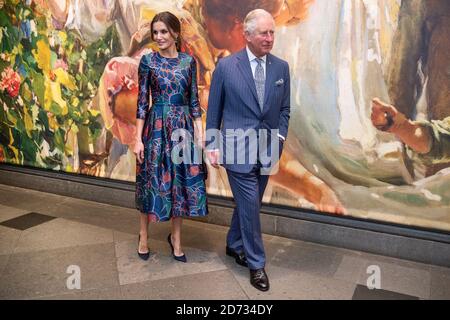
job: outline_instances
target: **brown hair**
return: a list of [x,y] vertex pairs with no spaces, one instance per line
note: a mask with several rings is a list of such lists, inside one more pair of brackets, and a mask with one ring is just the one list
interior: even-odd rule
[[[169,30],[170,34],[176,39],[176,45],[177,51],[181,51],[181,25],[180,21],[175,15],[170,12],[166,11],[156,14],[151,23],[151,37],[154,42],[153,35],[153,27],[154,23],[158,22],[162,22],[166,25]],[[174,33],[178,33],[178,37],[175,36]]]

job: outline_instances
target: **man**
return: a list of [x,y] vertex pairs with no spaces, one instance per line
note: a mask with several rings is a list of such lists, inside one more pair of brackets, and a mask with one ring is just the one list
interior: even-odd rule
[[[221,158],[226,160],[223,165],[226,170],[231,188],[236,204],[227,238],[226,254],[235,258],[237,263],[250,268],[250,282],[256,288],[262,291],[269,291],[269,280],[265,271],[265,255],[261,232],[259,212],[264,191],[269,177],[261,170],[272,168],[281,152],[284,140],[287,135],[290,110],[290,85],[289,66],[286,62],[270,54],[274,41],[274,33],[275,25],[273,17],[265,10],[255,9],[247,15],[244,22],[244,34],[246,41],[246,48],[219,61],[213,74],[209,98],[206,124],[207,136],[213,131],[220,129],[225,136],[225,148],[223,154],[219,149],[221,141],[217,134],[208,145],[208,159],[217,169]],[[257,132],[258,141],[269,140],[267,148],[257,143],[256,161],[251,161],[256,147],[251,135],[244,137],[240,136],[230,142],[229,130],[242,130],[246,132]],[[265,162],[263,155],[266,150],[271,157],[271,161]],[[233,158],[245,155],[245,161],[241,162]],[[245,146],[245,151],[235,146],[242,146],[242,142]]]

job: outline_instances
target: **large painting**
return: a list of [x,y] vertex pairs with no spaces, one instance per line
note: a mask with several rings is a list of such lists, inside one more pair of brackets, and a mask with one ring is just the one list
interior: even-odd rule
[[[135,181],[135,158],[132,152],[135,134],[137,94],[137,69],[141,56],[156,49],[151,40],[149,23],[157,12],[169,10],[182,20],[183,49],[197,59],[201,107],[206,111],[211,79],[215,66],[220,59],[243,48],[243,20],[250,10],[263,7],[275,17],[276,35],[273,53],[289,62],[291,77],[291,117],[289,133],[277,175],[271,175],[263,202],[297,208],[306,208],[329,214],[450,231],[450,54],[450,2],[445,0],[112,0],[95,1],[83,0],[0,0],[0,161],[126,181]],[[225,171],[209,168],[208,194],[231,197]],[[378,118],[390,115],[386,107],[395,112],[395,132],[377,124]]]

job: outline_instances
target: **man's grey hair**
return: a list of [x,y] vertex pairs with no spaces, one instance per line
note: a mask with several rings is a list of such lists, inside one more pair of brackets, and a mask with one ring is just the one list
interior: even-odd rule
[[273,16],[267,11],[263,9],[254,9],[248,13],[244,20],[244,32],[250,34],[254,33],[255,29],[256,29],[257,23],[258,18],[265,16],[266,16],[270,17],[273,21]]

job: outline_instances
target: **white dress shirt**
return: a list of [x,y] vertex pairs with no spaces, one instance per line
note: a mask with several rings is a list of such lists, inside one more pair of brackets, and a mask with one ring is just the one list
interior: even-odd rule
[[[258,65],[257,58],[251,51],[248,47],[247,45],[246,47],[247,53],[252,71],[253,77],[254,79],[255,77],[255,73],[257,65]],[[261,57],[260,57],[263,61],[261,64],[263,68],[264,72],[264,77],[266,77],[266,66],[267,56],[265,55]],[[285,141],[285,137],[279,134],[278,133],[278,137],[284,141]]]
[[[256,66],[257,68],[258,63],[256,60],[257,58],[250,50],[247,45],[246,47],[247,53],[252,71],[253,78],[255,78]],[[266,77],[266,64],[267,56],[265,55],[260,58],[264,61],[261,64],[263,68],[264,72],[264,76]],[[279,134],[278,133],[278,137],[284,141],[285,141],[285,137]],[[220,149],[211,149],[213,150],[207,150],[210,152],[217,151]]]
[[[257,65],[258,65],[257,58],[251,51],[247,46],[246,48],[248,57],[250,62],[250,65],[252,70],[253,78],[255,78],[255,74]],[[261,64],[263,68],[264,72],[264,77],[266,77],[266,64],[267,56],[265,55],[260,58],[264,61]]]

